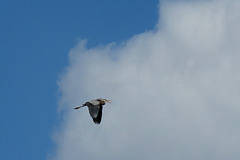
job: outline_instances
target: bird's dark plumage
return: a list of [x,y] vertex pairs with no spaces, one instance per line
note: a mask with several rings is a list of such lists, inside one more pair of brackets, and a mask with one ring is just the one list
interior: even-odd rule
[[100,124],[101,123],[102,115],[102,110],[103,108],[101,104],[99,110],[97,117],[96,118],[92,117],[93,121],[97,124]]

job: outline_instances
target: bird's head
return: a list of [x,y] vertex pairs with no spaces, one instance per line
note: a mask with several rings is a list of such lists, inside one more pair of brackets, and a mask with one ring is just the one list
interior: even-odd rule
[[104,99],[105,102],[111,103],[111,100]]
[[111,100],[109,100],[100,98],[98,99],[97,99],[100,103],[105,104],[106,102],[111,103]]

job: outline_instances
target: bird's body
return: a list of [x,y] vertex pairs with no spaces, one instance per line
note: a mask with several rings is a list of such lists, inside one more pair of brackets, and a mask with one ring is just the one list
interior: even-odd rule
[[102,112],[103,106],[104,104],[105,106],[106,102],[110,103],[110,100],[103,99],[99,98],[100,99],[91,100],[85,103],[81,106],[76,107],[73,109],[78,109],[85,106],[88,106],[89,112],[94,122],[94,123],[99,124],[100,124],[102,116]]

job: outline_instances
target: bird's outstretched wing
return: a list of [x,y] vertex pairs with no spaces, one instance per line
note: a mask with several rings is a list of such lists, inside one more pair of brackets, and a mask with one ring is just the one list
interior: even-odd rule
[[94,123],[99,124],[101,123],[102,113],[102,108],[103,108],[100,104],[98,114],[96,118],[92,117],[94,122]]
[[102,115],[102,107],[103,109],[102,105],[99,104],[97,105],[88,104],[88,106],[89,112],[93,120],[96,124],[100,124]]

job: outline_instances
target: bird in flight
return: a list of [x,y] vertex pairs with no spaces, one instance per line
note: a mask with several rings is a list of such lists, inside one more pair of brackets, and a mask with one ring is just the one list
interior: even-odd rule
[[74,108],[74,109],[78,109],[82,107],[87,106],[89,110],[89,112],[95,124],[100,124],[102,116],[102,113],[103,105],[105,105],[107,101],[109,103],[112,101],[110,100],[99,98],[97,99],[88,101],[89,102],[86,102],[82,105]]

